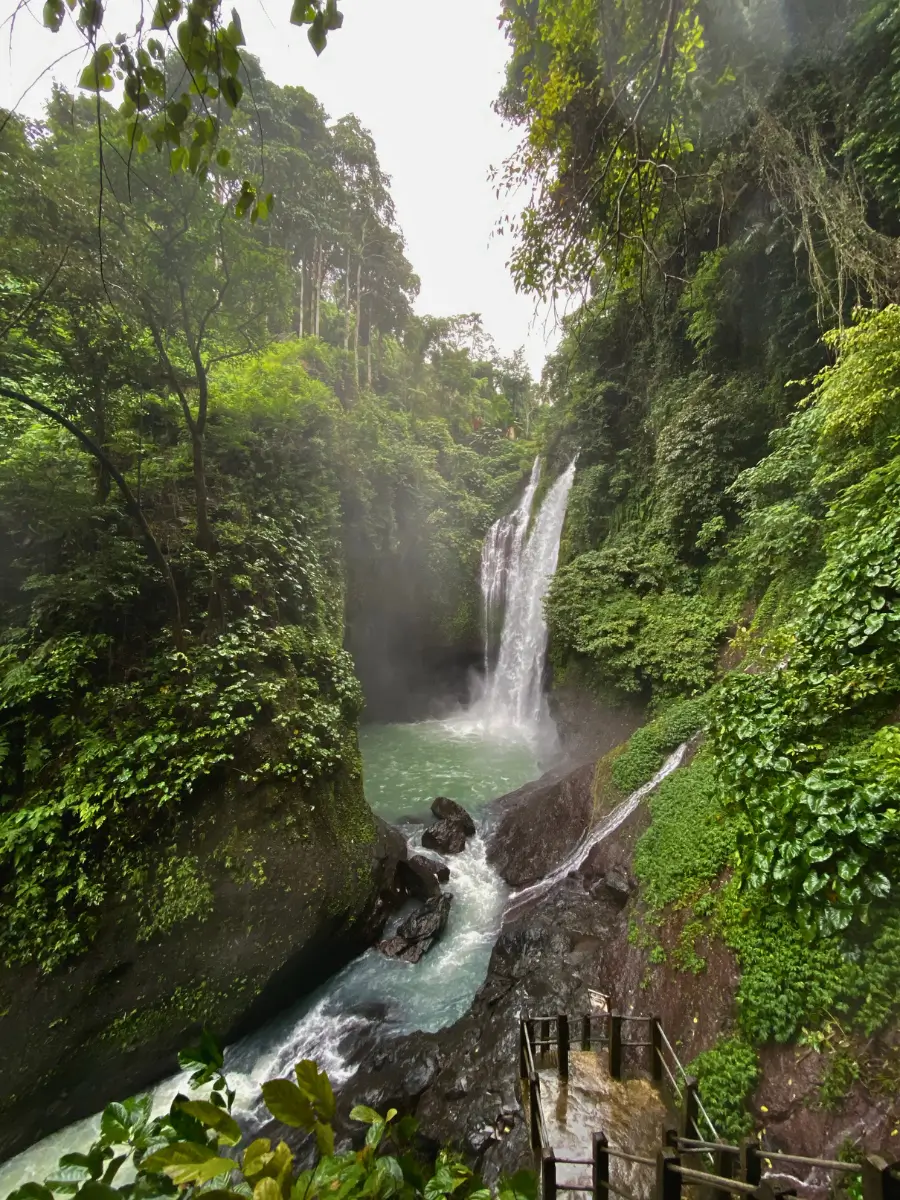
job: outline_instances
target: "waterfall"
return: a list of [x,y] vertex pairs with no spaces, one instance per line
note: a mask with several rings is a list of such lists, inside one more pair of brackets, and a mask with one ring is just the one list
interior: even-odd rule
[[[494,524],[486,539],[482,559],[482,586],[485,609],[485,643],[486,683],[482,706],[491,722],[503,722],[522,727],[537,727],[544,715],[542,680],[547,643],[547,632],[542,603],[556,566],[567,503],[575,472],[574,461],[551,486],[528,533],[532,504],[541,469],[536,459],[527,490],[514,514]],[[491,633],[502,605],[504,616],[496,664],[491,668]]]
[[526,904],[545,894],[557,883],[579,869],[586,860],[591,850],[617,830],[636,809],[643,799],[657,788],[662,781],[682,764],[689,743],[683,743],[668,757],[662,766],[651,779],[638,788],[605,818],[596,825],[589,828],[563,863],[538,882],[511,894],[504,921],[510,920]]
[[481,587],[484,605],[484,638],[485,680],[490,677],[497,626],[505,608],[510,567],[520,562],[522,545],[529,523],[534,495],[540,479],[540,458],[535,458],[530,478],[520,503],[512,514],[500,518],[494,523],[486,536],[482,551],[481,568]]

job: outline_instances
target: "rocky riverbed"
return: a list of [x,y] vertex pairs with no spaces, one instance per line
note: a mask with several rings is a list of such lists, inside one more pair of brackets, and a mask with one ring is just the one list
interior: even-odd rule
[[[554,1012],[583,1013],[589,1010],[588,987],[608,994],[614,1010],[659,1016],[685,1064],[732,1026],[739,973],[732,955],[720,944],[707,946],[707,969],[698,976],[651,963],[648,951],[628,936],[637,910],[637,884],[631,868],[634,846],[650,819],[643,804],[572,873],[529,904],[517,907],[498,935],[485,980],[466,1015],[445,1030],[391,1038],[379,1036],[376,1026],[362,1041],[344,1049],[357,1068],[340,1101],[341,1119],[348,1137],[353,1131],[347,1119],[351,1104],[364,1103],[382,1110],[392,1106],[417,1116],[424,1141],[434,1146],[450,1143],[460,1147],[490,1181],[532,1162],[517,1080],[517,1018],[520,1013]],[[825,1113],[815,1101],[824,1061],[809,1050],[782,1046],[763,1051],[764,1079],[752,1103],[769,1145],[812,1156],[835,1151],[848,1137],[876,1150],[890,1143],[890,1103],[852,1092],[840,1113]],[[573,774],[532,784],[496,802],[489,825],[488,852],[507,882],[523,886],[537,873],[554,870],[582,835],[593,810],[593,770],[582,768]],[[644,1050],[630,1050],[625,1072],[642,1071]],[[801,1192],[817,1195],[821,1188],[801,1188]]]

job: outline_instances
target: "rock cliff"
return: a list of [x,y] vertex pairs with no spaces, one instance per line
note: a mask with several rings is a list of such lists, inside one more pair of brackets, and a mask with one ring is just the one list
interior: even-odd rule
[[316,986],[377,938],[393,891],[396,862],[407,855],[405,839],[375,819],[364,798],[360,774],[352,761],[311,789],[289,784],[250,787],[229,781],[212,786],[185,810],[169,845],[160,846],[157,867],[140,884],[124,879],[120,901],[99,912],[91,949],[49,975],[27,966],[0,972],[0,1051],[4,1064],[0,1089],[0,1158],[6,1157],[66,1123],[92,1113],[112,1098],[122,1099],[176,1069],[178,1050],[189,1044],[203,1022],[231,1041]]

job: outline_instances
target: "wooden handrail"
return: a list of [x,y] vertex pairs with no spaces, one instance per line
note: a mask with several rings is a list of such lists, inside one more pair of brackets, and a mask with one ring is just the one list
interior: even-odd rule
[[[703,1184],[713,1192],[771,1200],[791,1192],[769,1181],[779,1178],[772,1169],[772,1162],[784,1162],[851,1175],[861,1175],[863,1200],[900,1200],[900,1185],[894,1165],[875,1155],[868,1155],[860,1164],[766,1149],[751,1139],[738,1146],[719,1140],[713,1124],[700,1099],[697,1082],[682,1065],[658,1018],[606,1012],[589,1014],[580,1018],[580,1047],[587,1052],[595,1046],[606,1046],[611,1077],[622,1078],[622,1049],[650,1049],[651,1077],[660,1082],[667,1077],[681,1106],[678,1134],[652,1158],[610,1146],[604,1133],[592,1134],[592,1158],[557,1158],[551,1145],[541,1094],[537,1055],[542,1046],[557,1046],[557,1069],[562,1085],[568,1080],[570,1053],[570,1018],[565,1014],[520,1019],[519,1062],[522,1084],[528,1088],[532,1147],[540,1165],[541,1183],[540,1200],[555,1200],[559,1192],[590,1192],[592,1200],[608,1200],[609,1196],[632,1200],[629,1194],[610,1184],[609,1167],[611,1159],[656,1168],[655,1200],[682,1200],[682,1183]],[[591,1184],[557,1181],[557,1166],[592,1167]],[[650,1041],[627,1041],[622,1038],[622,1024],[628,1020],[650,1023]],[[712,1170],[682,1166],[680,1152],[710,1160]],[[698,1123],[702,1119],[714,1135],[712,1139],[702,1137]],[[607,1035],[594,1033],[593,1022],[603,1022]],[[770,1176],[763,1178],[763,1164],[770,1166]],[[540,1033],[534,1028],[541,1021]]]

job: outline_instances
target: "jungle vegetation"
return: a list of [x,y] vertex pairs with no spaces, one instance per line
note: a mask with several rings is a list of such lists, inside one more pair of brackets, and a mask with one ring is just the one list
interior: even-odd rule
[[[236,109],[218,131],[216,157],[196,174],[154,152],[131,154],[129,117],[97,95],[56,90],[41,122],[6,114],[0,133],[0,947],[4,960],[53,968],[88,945],[109,889],[142,890],[142,846],[169,833],[190,793],[230,766],[255,782],[286,779],[306,786],[356,758],[355,739],[362,696],[345,644],[367,622],[386,583],[436,646],[477,637],[477,562],[485,529],[510,500],[530,455],[506,433],[530,420],[537,394],[521,356],[500,357],[475,314],[437,319],[411,312],[418,287],[371,136],[352,115],[333,121],[303,88],[274,86],[246,52],[239,70],[255,105]],[[244,178],[258,168],[262,136],[267,180],[279,198],[264,216],[234,212]],[[176,53],[163,63],[169,95],[183,84],[185,62]],[[265,729],[274,736],[271,753],[244,755]]]
[[[822,1102],[840,1103],[852,1083],[889,1091],[897,1075],[891,1037],[898,1013],[898,704],[900,697],[898,510],[900,398],[900,144],[897,120],[900,14],[884,0],[736,4],[723,0],[644,2],[507,0],[503,16],[512,54],[499,109],[524,135],[505,177],[532,189],[523,215],[513,226],[512,270],[520,284],[544,294],[583,296],[547,369],[546,443],[561,460],[580,452],[562,554],[547,606],[556,681],[578,682],[606,699],[642,696],[662,720],[687,699],[704,711],[705,744],[691,766],[671,777],[652,801],[653,824],[638,850],[648,936],[673,921],[682,930],[673,965],[702,972],[705,945],[720,937],[735,953],[742,972],[735,1030],[699,1064],[707,1104],[734,1137],[747,1129],[748,1116],[733,1103],[757,1081],[756,1045],[798,1039],[831,1055]],[[643,730],[624,762],[648,779],[671,742]]]

